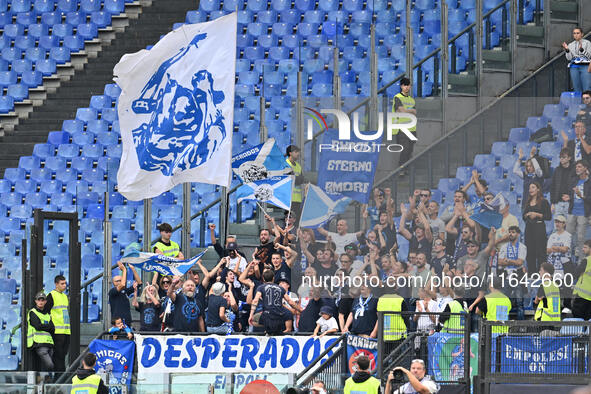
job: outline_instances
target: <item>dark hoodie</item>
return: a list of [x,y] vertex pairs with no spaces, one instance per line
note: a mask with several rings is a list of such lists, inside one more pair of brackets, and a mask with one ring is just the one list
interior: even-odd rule
[[[84,379],[94,374],[95,373],[94,369],[89,369],[79,368],[76,372],[76,376],[80,379]],[[109,390],[102,380],[101,378],[99,385],[97,393],[100,394],[109,394]]]
[[575,171],[574,166],[571,159],[569,166],[565,168],[560,165],[555,169],[551,181],[550,191],[551,197],[551,203],[555,204],[562,201],[562,194],[569,194],[573,191],[570,188],[571,178],[575,175]]
[[[352,380],[356,383],[362,383],[368,380],[372,376],[369,372],[365,371],[357,371],[352,375]],[[378,388],[378,394],[381,394],[381,388]]]

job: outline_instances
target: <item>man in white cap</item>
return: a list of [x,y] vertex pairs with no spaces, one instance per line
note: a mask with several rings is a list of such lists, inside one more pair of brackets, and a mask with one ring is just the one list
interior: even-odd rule
[[554,274],[557,276],[563,276],[564,272],[564,268],[563,265],[570,260],[572,239],[572,235],[565,230],[567,221],[564,215],[557,215],[554,220],[555,230],[548,239],[547,244],[547,261],[554,266]]

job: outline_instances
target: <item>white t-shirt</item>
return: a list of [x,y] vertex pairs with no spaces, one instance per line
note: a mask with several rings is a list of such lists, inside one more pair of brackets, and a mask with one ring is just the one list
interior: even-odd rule
[[510,242],[506,242],[504,246],[499,250],[499,259],[507,258],[512,260],[516,257],[507,257],[513,255],[517,254],[517,259],[523,260],[523,263],[521,267],[509,266],[499,266],[499,268],[504,268],[508,272],[514,272],[518,268],[527,268],[526,260],[527,252],[527,248],[525,244],[518,242],[514,247]]
[[337,322],[335,318],[331,316],[328,320],[325,319],[321,316],[316,322],[320,327],[320,333],[323,333],[331,329],[337,329],[338,331],[338,326]]
[[[435,328],[435,323],[431,319],[429,314],[420,314],[417,323],[417,331],[428,331]],[[437,312],[437,303],[435,300],[431,299],[428,304],[429,312]],[[423,300],[419,300],[419,305],[420,303],[421,308],[417,307],[415,312],[425,312],[425,305]]]
[[[439,392],[440,388],[438,384],[432,380],[430,378],[427,374],[420,382],[423,385],[428,389],[430,394],[434,394]],[[416,392],[410,383],[406,383],[401,387],[393,392],[393,394],[401,394],[416,393]]]
[[245,270],[248,264],[245,258],[238,254],[236,258],[230,258],[230,263],[229,261],[228,267],[232,269],[233,271],[237,271],[238,269],[239,273],[241,273]]
[[570,233],[565,230],[562,234],[556,233],[558,232],[553,232],[548,239],[547,244],[547,249],[555,246],[562,247],[566,246],[570,249],[565,253],[555,252],[548,254],[547,261],[553,265],[555,269],[556,273],[563,274],[563,264],[570,260],[571,249],[570,251],[572,237]]
[[344,247],[351,243],[357,243],[357,237],[355,233],[347,233],[343,235],[336,233],[332,232],[328,232],[328,237],[329,235],[334,243],[335,243],[336,247],[335,253],[339,254],[339,255],[344,253]]

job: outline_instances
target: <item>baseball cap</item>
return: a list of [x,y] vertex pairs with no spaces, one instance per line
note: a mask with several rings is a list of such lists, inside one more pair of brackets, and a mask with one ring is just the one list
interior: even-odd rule
[[276,283],[279,284],[282,282],[284,282],[288,284],[290,287],[291,285],[291,284],[288,278],[286,277],[282,277],[278,278],[278,279]]
[[320,315],[323,314],[327,314],[331,316],[333,315],[332,309],[328,306],[322,306],[320,310]]
[[236,242],[229,242],[226,248],[228,250],[237,250],[238,248],[238,246]]
[[566,217],[565,219],[564,215],[557,215],[554,220],[557,221],[564,223],[566,223]]
[[42,291],[40,292],[38,292],[35,296],[35,300],[40,299],[45,299],[47,298],[45,293]]
[[350,243],[348,244],[344,247],[345,251],[347,249],[352,249],[356,250],[358,249],[356,244],[354,243]]
[[478,246],[479,246],[479,243],[474,239],[470,239],[466,241],[466,244],[472,244]]
[[157,228],[159,231],[172,232],[172,226],[170,224],[166,223],[161,223]]

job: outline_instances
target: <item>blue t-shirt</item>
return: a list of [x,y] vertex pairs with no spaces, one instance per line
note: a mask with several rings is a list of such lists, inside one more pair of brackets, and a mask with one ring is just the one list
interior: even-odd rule
[[173,321],[174,330],[180,332],[198,332],[198,318],[203,312],[198,303],[195,297],[191,298],[186,297],[183,293],[177,294],[174,302],[175,310]]
[[136,308],[140,313],[140,331],[160,331],[162,322],[160,317],[161,311],[161,307],[156,305],[152,303],[146,303],[138,302],[138,308]]
[[257,288],[256,293],[261,293],[262,307],[263,311],[277,316],[281,316],[284,314],[283,301],[284,296],[286,293],[284,289],[277,285],[272,283],[264,283]]
[[[573,204],[572,215],[579,216],[585,216],[584,209],[584,203],[582,198],[580,197],[575,193],[574,194],[574,199]],[[582,196],[583,194],[584,197],[584,184],[586,180],[579,180],[576,186],[579,190]]]
[[282,261],[281,266],[279,269],[275,270],[274,282],[277,283],[282,279],[287,280],[291,285],[291,269],[285,261]]

